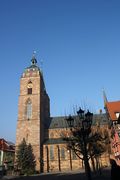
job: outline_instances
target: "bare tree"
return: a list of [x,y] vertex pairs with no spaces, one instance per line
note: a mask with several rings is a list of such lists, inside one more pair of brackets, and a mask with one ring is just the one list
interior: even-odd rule
[[[99,166],[98,157],[107,150],[106,147],[106,142],[110,140],[108,140],[109,137],[107,133],[101,133],[99,128],[99,131],[92,130],[92,125],[93,113],[90,113],[89,110],[86,114],[80,107],[79,111],[77,111],[77,115],[72,117],[71,115],[67,118],[66,119],[68,126],[67,133],[65,134],[63,139],[66,141],[67,141],[67,148],[73,150],[76,155],[76,156],[84,162],[85,170],[88,180],[91,180],[91,171],[89,162],[90,158],[94,169],[95,170],[97,166],[97,169],[99,169]],[[94,162],[94,158],[96,161],[96,163],[95,163]],[[96,166],[95,168],[95,164],[96,164]]]

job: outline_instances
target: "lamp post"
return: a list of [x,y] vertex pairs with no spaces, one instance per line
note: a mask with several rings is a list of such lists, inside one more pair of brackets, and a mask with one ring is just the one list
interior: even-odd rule
[[[91,180],[91,172],[89,163],[88,154],[87,146],[88,142],[88,138],[91,131],[91,127],[92,123],[93,113],[92,113],[88,111],[87,112],[86,114],[85,111],[80,108],[77,112],[79,124],[80,128],[79,126],[79,133],[82,140],[83,156],[84,163],[85,167],[85,172],[87,176],[88,180]],[[74,126],[74,119],[70,114],[69,116],[66,120],[69,127],[72,132],[75,132],[76,130],[76,128]]]
[[72,116],[70,114],[69,116],[66,120],[68,125],[70,129],[71,131],[74,125],[74,120]]

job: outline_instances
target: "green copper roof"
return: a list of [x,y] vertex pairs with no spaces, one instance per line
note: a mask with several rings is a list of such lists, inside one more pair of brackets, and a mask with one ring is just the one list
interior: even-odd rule
[[34,70],[40,71],[40,69],[37,65],[37,61],[34,55],[33,56],[31,60],[31,65],[25,69],[28,70],[28,69],[31,70],[36,71]]

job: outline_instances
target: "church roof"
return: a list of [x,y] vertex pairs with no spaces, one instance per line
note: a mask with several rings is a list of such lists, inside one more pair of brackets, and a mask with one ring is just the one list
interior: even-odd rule
[[[48,122],[48,127],[49,129],[62,128],[66,128],[68,126],[66,120],[65,122],[66,117],[64,116],[60,116],[62,117],[51,117],[49,123]],[[106,114],[94,114],[93,117],[92,125],[96,125],[98,122],[101,126],[102,125],[108,124],[108,120]],[[74,116],[74,118],[76,121],[77,124],[77,116]]]
[[46,145],[51,144],[65,144],[67,142],[62,138],[53,138],[45,140],[44,145],[45,145],[48,144]]
[[[52,117],[48,120],[45,122],[48,122],[48,126],[47,128],[49,129],[66,128],[68,127],[66,120],[65,122],[66,117],[64,116],[60,116],[62,117]],[[102,113],[100,114],[94,114],[93,117],[92,125],[94,126],[99,124],[101,126],[108,125],[108,120],[106,114],[102,114]],[[62,144],[66,143],[65,139],[64,141],[63,138],[49,138],[51,139],[46,139],[44,143],[44,145],[57,144]],[[75,121],[76,119],[75,123],[77,123],[77,118],[78,120],[77,116],[74,116]]]

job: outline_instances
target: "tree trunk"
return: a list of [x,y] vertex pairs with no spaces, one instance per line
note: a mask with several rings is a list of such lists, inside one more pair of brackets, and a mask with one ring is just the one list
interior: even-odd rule
[[88,156],[87,145],[85,137],[83,135],[83,140],[84,150],[84,154],[83,155],[85,168],[85,172],[88,180],[91,180],[91,171],[89,163]]
[[88,180],[91,180],[91,171],[89,163],[88,158],[86,155],[84,158],[85,172]]
[[95,164],[94,159],[95,158],[91,157],[92,167],[94,172],[96,172]]

